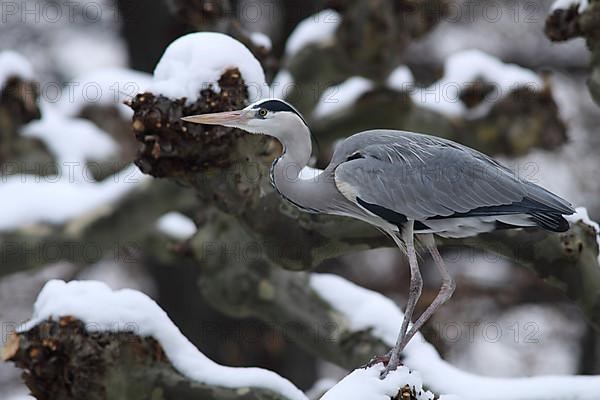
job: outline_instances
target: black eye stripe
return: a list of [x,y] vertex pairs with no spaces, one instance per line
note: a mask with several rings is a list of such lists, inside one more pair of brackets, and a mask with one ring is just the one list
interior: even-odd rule
[[306,122],[301,114],[293,107],[287,103],[283,101],[279,100],[267,100],[253,106],[252,109],[259,109],[263,108],[269,111],[273,112],[284,111],[291,112],[299,116],[304,123],[304,124],[308,126],[307,122]]

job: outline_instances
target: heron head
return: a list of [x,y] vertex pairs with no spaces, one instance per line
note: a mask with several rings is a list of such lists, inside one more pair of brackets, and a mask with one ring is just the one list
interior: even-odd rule
[[275,137],[281,139],[285,139],[284,135],[292,133],[302,127],[307,127],[306,121],[296,109],[288,103],[282,100],[276,99],[268,99],[258,101],[241,110],[204,114],[185,117],[181,119],[187,122],[212,125],[219,125],[229,127],[238,128],[253,134],[263,134]]

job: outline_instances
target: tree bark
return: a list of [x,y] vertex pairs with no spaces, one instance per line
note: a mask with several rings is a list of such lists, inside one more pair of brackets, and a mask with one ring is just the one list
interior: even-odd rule
[[579,2],[570,5],[569,8],[557,8],[546,18],[545,30],[546,36],[551,40],[557,42],[569,40],[573,38],[580,37],[585,38],[587,46],[591,53],[590,71],[590,75],[588,79],[588,87],[592,96],[596,103],[600,105],[600,2],[591,0],[583,12],[579,12]]
[[262,388],[252,387],[226,388],[192,380],[179,372],[172,366],[159,343],[151,337],[143,337],[127,332],[88,332],[83,322],[66,315],[57,321],[48,320],[25,332],[13,335],[4,350],[3,360],[14,362],[17,367],[23,369],[23,378],[33,396],[39,400],[74,400],[78,399],[101,400],[196,399],[286,400],[284,395]]
[[135,253],[142,251],[141,242],[154,227],[157,219],[165,213],[174,210],[186,210],[197,205],[193,193],[171,182],[164,180],[154,180],[141,183],[113,204],[105,205],[98,209],[69,221],[62,225],[40,224],[11,231],[0,232],[0,247],[1,251],[0,276],[20,271],[38,268],[52,262],[65,261],[82,266],[96,262],[106,257],[113,257],[124,262],[136,262],[139,256]]

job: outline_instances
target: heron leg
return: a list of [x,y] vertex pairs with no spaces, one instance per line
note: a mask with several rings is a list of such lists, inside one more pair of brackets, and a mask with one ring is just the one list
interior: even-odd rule
[[[410,284],[408,300],[403,320],[398,338],[396,344],[392,350],[389,362],[386,368],[381,374],[381,379],[385,378],[388,373],[396,369],[400,363],[400,355],[403,348],[404,337],[405,337],[417,303],[422,291],[423,283],[417,260],[416,250],[414,244],[413,221],[409,220],[402,228],[402,239],[406,248],[410,269]],[[404,246],[396,235],[391,235],[398,247],[402,248]]]
[[442,285],[437,295],[433,301],[416,321],[408,332],[404,337],[400,345],[402,350],[410,340],[438,309],[440,307],[450,299],[455,289],[455,282],[449,273],[445,264],[437,248],[432,234],[428,234],[422,236],[422,241],[428,249],[431,255],[435,265],[442,278]]

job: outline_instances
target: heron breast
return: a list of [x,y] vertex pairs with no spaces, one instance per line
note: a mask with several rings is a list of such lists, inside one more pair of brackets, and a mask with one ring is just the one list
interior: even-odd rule
[[339,179],[335,174],[334,181],[336,186],[339,191],[345,198],[354,203],[357,203],[356,199],[358,194],[357,188],[346,182]]

